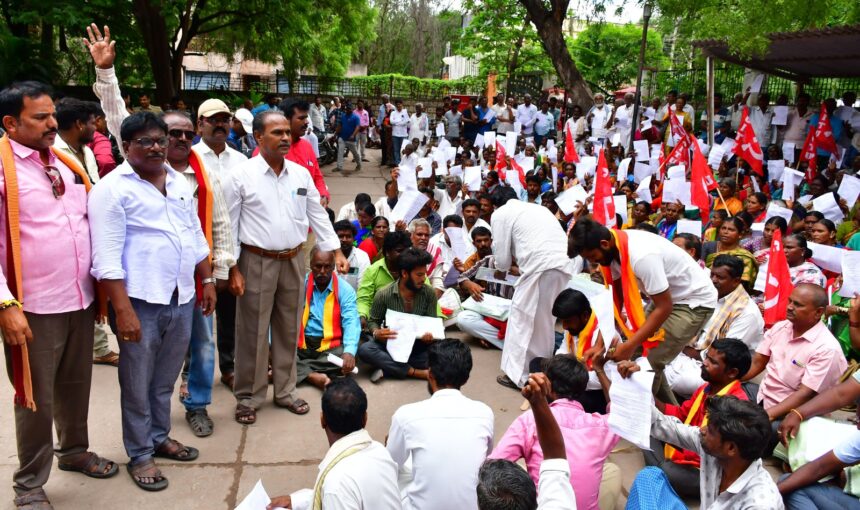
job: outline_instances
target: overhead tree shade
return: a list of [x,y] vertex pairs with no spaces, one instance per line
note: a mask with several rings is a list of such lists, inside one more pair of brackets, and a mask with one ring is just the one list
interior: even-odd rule
[[769,35],[770,43],[767,51],[763,54],[748,56],[736,55],[725,42],[717,40],[701,40],[692,42],[694,46],[700,48],[705,56],[710,57],[789,79],[802,82],[815,77],[860,77],[860,24],[855,25],[790,32],[777,32]]

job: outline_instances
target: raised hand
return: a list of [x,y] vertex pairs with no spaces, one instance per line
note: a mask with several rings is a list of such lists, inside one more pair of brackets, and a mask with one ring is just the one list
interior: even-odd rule
[[108,69],[112,67],[116,56],[115,47],[115,41],[111,41],[109,26],[104,26],[104,36],[99,30],[96,24],[92,23],[87,29],[88,38],[84,38],[83,41],[90,53],[96,66],[102,69]]

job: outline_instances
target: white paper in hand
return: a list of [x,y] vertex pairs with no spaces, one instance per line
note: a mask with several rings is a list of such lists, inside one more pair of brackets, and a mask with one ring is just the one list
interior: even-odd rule
[[466,184],[469,191],[480,191],[481,183],[481,166],[472,166],[470,167],[466,167],[464,173],[464,180]]
[[750,89],[750,93],[755,94],[759,93],[761,89],[765,76],[764,74],[757,74],[754,78],[751,84]]
[[791,142],[784,142],[782,146],[783,158],[786,161],[791,165],[795,162],[795,143]]
[[432,158],[424,158],[420,158],[416,167],[418,171],[417,177],[423,179],[432,177]]
[[639,186],[636,191],[638,197],[636,202],[641,201],[652,202],[653,200],[650,189],[650,185],[652,177],[653,176],[649,175],[641,181]]
[[708,158],[708,165],[713,169],[718,169],[720,165],[725,154],[725,149],[721,146],[714,146],[710,151]]
[[841,260],[843,283],[839,291],[839,295],[843,297],[853,298],[856,294],[860,294],[860,251],[856,251],[842,250],[841,256]]
[[627,180],[629,169],[632,159],[630,158],[625,158],[620,162],[618,167],[616,180],[619,184]]
[[403,192],[399,198],[397,203],[391,213],[390,222],[393,226],[398,221],[402,220],[408,224],[414,218],[429,199],[426,195],[417,191],[411,190]]
[[667,169],[667,175],[668,179],[677,179],[684,180],[686,176],[686,169],[685,165],[682,164],[678,165],[672,166]]
[[577,184],[557,196],[555,200],[561,211],[566,215],[572,214],[578,205],[578,202],[584,205],[588,195],[582,186]]
[[649,145],[647,140],[634,140],[634,150],[636,153],[636,161],[648,161],[650,158],[650,154]]
[[463,232],[463,228],[457,227],[448,227],[444,229],[448,236],[454,257],[458,259],[462,262],[466,260],[468,251],[465,242],[465,238]]
[[702,220],[693,220],[679,219],[677,222],[676,234],[685,233],[689,233],[701,238],[702,234]]
[[842,273],[842,255],[843,249],[832,246],[824,245],[808,241],[807,246],[812,252],[811,260],[822,269],[838,273]]
[[441,138],[445,136],[445,126],[443,121],[439,121],[436,126],[435,131],[436,136]]
[[773,116],[771,124],[777,126],[784,126],[787,124],[787,120],[789,108],[788,106],[780,106],[778,105],[773,107]]
[[833,193],[829,192],[812,200],[814,210],[821,212],[826,218],[837,224],[841,222],[844,218],[844,215],[837,202]]
[[508,132],[505,136],[505,150],[508,157],[513,157],[515,153],[517,144],[518,134],[514,132]]
[[587,175],[594,175],[595,173],[597,162],[597,158],[593,156],[584,156],[580,158],[580,162],[576,166],[576,173],[577,177],[580,181],[584,181]]
[[636,162],[634,166],[634,178],[635,182],[641,182],[653,174],[651,166],[648,164]]
[[484,147],[491,148],[495,149],[496,136],[496,132],[490,131],[483,134]]
[[771,181],[775,181],[780,182],[785,168],[785,160],[768,160],[767,164],[768,168],[768,179]]
[[785,220],[787,224],[790,224],[793,214],[793,210],[779,206],[771,202],[768,207],[766,213],[765,222],[772,217],[776,216],[781,217]]
[[397,179],[398,189],[403,192],[411,190],[417,190],[417,179],[415,169],[409,166],[401,165],[398,169],[398,175]]
[[[344,362],[342,358],[334,354],[330,353],[327,356],[327,361],[333,364],[338,367],[343,367]],[[354,367],[352,371],[353,374],[358,374],[358,368]]]
[[857,199],[860,194],[860,181],[857,177],[845,174],[847,175],[843,175],[841,183],[838,189],[839,197],[845,200],[848,205],[856,203]]
[[635,372],[628,378],[622,378],[613,365],[607,373],[611,375],[612,383],[609,391],[612,404],[609,414],[608,423],[610,430],[639,447],[650,451],[651,416],[653,405],[653,399],[651,390],[654,374],[646,360],[644,364],[648,366],[647,371],[644,366],[639,372]]
[[262,481],[258,479],[258,481],[250,492],[234,510],[266,510],[267,506],[271,503],[271,500],[263,486]]

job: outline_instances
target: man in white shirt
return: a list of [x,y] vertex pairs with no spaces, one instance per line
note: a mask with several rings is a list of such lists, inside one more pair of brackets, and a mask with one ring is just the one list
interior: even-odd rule
[[430,399],[402,406],[393,415],[387,441],[387,449],[408,481],[403,492],[403,508],[424,510],[445,509],[477,510],[476,488],[479,468],[493,447],[494,414],[486,404],[466,397],[459,390],[467,382],[472,368],[472,358],[469,346],[455,338],[433,342],[428,350],[429,362],[428,389],[432,395]]
[[464,241],[467,247],[467,257],[475,253],[476,249],[474,245],[471,233],[476,226],[481,226],[490,231],[490,224],[480,218],[480,202],[472,198],[468,198],[461,203],[461,215],[464,219],[463,234]]
[[371,198],[369,194],[365,193],[358,193],[355,197],[353,201],[343,205],[338,212],[336,219],[336,221],[346,220],[351,221],[356,221],[358,218],[357,210],[360,205],[371,202]]
[[773,118],[773,109],[769,107],[769,95],[765,93],[758,94],[756,105],[750,105],[748,116],[749,120],[752,125],[754,133],[763,153],[767,153],[767,147],[772,143],[773,127],[771,123]]
[[439,203],[437,213],[442,217],[452,214],[460,214],[462,203],[466,194],[463,190],[462,181],[459,176],[448,175],[444,178],[445,186],[445,190],[434,189],[435,200]]
[[330,447],[319,467],[319,472],[313,490],[304,489],[287,496],[274,497],[266,509],[287,508],[294,510],[312,510],[316,508],[340,510],[401,510],[401,505],[397,482],[397,467],[383,444],[373,440],[365,428],[367,421],[367,398],[365,393],[351,377],[332,381],[326,388],[322,397],[322,412],[320,420]]
[[239,255],[238,270],[230,274],[230,285],[237,295],[236,328],[237,332],[235,394],[237,401],[235,419],[243,425],[256,422],[256,410],[263,403],[268,389],[269,329],[271,324],[272,366],[275,404],[297,414],[306,414],[309,410],[308,403],[297,397],[295,359],[305,276],[302,248],[311,227],[316,236],[319,249],[334,252],[338,271],[345,274],[350,266],[340,250],[340,244],[327,214],[320,203],[320,195],[309,172],[305,168],[283,158],[290,148],[290,124],[281,112],[265,112],[254,118],[254,132],[261,153],[239,167],[231,175],[232,183],[225,192],[232,221],[235,250]]
[[345,279],[357,290],[358,285],[365,271],[371,264],[369,257],[363,250],[357,248],[354,244],[357,233],[356,228],[351,221],[345,220],[341,220],[334,223],[333,228],[340,242],[341,251],[349,263],[349,270]]
[[477,490],[478,506],[479,510],[504,510],[512,508],[524,508],[542,510],[576,510],[575,494],[570,482],[570,468],[567,460],[564,439],[560,428],[550,409],[547,399],[552,390],[549,380],[541,372],[530,375],[522,394],[528,399],[534,415],[535,426],[539,444],[545,458],[541,464],[537,488],[525,470],[511,461],[498,459],[486,461],[480,470]]
[[322,134],[326,133],[325,122],[327,112],[326,108],[322,103],[320,96],[315,96],[314,103],[310,105],[309,114],[313,130]]
[[393,149],[394,165],[400,165],[402,146],[407,137],[410,121],[409,113],[403,106],[402,100],[396,98],[395,103],[395,110],[390,115],[390,122],[392,129]]
[[[58,101],[56,105],[56,113],[58,129],[54,144],[55,148],[64,152],[79,162],[93,185],[99,181],[98,165],[93,152],[86,144],[92,142],[95,131],[95,119],[98,114],[105,115],[96,103],[82,101],[69,97]],[[118,366],[118,354],[110,350],[108,339],[108,325],[98,322],[95,326],[95,333],[93,349],[93,363]]]
[[424,111],[422,103],[415,103],[415,113],[412,114],[409,119],[409,123],[408,140],[411,141],[417,138],[422,145],[430,138],[429,123],[429,119]]
[[604,95],[600,93],[594,95],[594,104],[586,116],[586,119],[589,124],[591,132],[591,136],[595,138],[603,145],[606,137],[606,124],[612,112],[612,107],[606,104]]
[[121,131],[126,162],[109,174],[90,193],[88,206],[93,252],[93,276],[102,283],[115,312],[115,323],[122,359],[119,371],[124,446],[129,457],[129,473],[136,484],[146,490],[164,490],[168,482],[155,465],[153,458],[158,456],[180,461],[190,461],[197,458],[199,452],[170,438],[170,400],[189,345],[195,301],[195,275],[200,279],[203,314],[211,316],[215,306],[215,278],[211,276],[210,248],[202,230],[188,182],[164,163],[167,144],[167,125],[151,112],[138,112],[123,120]]
[[623,104],[617,107],[612,118],[612,125],[609,126],[611,133],[620,133],[620,145],[626,149],[629,145],[632,126],[633,114],[635,95],[630,92],[624,95]]
[[519,121],[521,125],[521,132],[523,136],[532,136],[537,118],[538,108],[531,102],[532,100],[530,94],[525,94],[523,98],[523,104],[519,105],[516,110],[516,121]]
[[665,375],[670,386],[674,392],[684,396],[690,396],[704,382],[701,376],[702,361],[706,351],[715,340],[723,338],[731,338],[741,340],[753,353],[761,339],[764,329],[764,321],[756,303],[751,299],[742,285],[741,279],[744,268],[743,261],[737,257],[723,254],[715,258],[711,269],[710,278],[717,291],[718,299],[714,313],[705,324],[702,333],[689,345],[685,346],[681,353],[670,363],[666,366]]
[[616,360],[630,359],[643,343],[650,347],[647,357],[655,373],[653,389],[656,397],[664,402],[677,405],[677,401],[663,373],[664,367],[676,357],[690,340],[695,337],[712,314],[717,302],[717,292],[704,270],[681,248],[661,236],[638,230],[611,231],[593,220],[579,220],[570,233],[569,256],[580,255],[593,264],[600,264],[604,273],[609,272],[614,290],[623,294],[623,289],[633,293],[634,286],[651,299],[651,312],[645,317],[641,309],[642,303],[634,300],[623,300],[623,310],[630,318],[636,311],[644,317],[638,325],[634,326],[626,342],[610,348],[609,355]]
[[374,204],[378,216],[382,216],[390,220],[392,212],[397,203],[398,197],[398,190],[395,180],[387,180],[384,186],[385,192],[385,196],[379,198]]
[[511,187],[499,187],[492,194],[495,210],[492,221],[494,263],[499,271],[507,271],[516,259],[521,275],[516,284],[504,342],[501,366],[506,375],[500,376],[496,382],[509,387],[521,387],[527,379],[529,361],[534,358],[551,356],[554,350],[554,331],[555,319],[551,313],[553,302],[569,281],[574,269],[566,256],[567,244],[564,233],[557,219],[547,208],[517,200],[516,192]]
[[[796,106],[789,109],[788,116],[783,138],[783,143],[790,143],[794,144],[796,155],[801,150],[805,141],[809,125],[809,121],[815,112],[809,108],[810,98],[809,94],[805,93],[801,93],[797,95]],[[794,161],[798,160],[795,156]]]
[[498,131],[499,123],[499,116],[503,114],[506,111],[507,107],[503,93],[499,93],[494,99],[493,105],[490,107],[493,113],[494,121],[491,127],[491,130]]

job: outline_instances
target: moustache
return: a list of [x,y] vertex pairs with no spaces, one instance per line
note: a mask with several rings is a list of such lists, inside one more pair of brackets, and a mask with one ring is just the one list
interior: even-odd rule
[[43,133],[43,137],[46,136],[57,134],[58,130],[55,128],[53,129],[47,130],[47,131]]
[[221,132],[219,133],[227,134],[226,129],[225,129],[221,127],[217,127],[213,129],[213,134],[217,133]]

